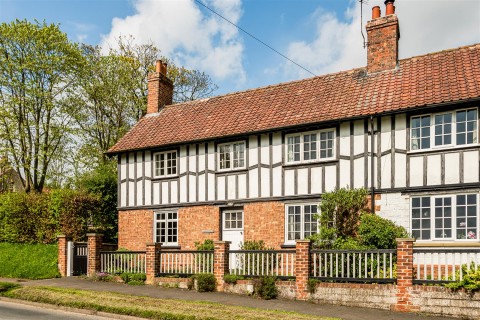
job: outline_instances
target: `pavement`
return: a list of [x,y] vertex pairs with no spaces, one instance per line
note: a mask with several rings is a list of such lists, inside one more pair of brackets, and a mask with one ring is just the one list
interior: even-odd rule
[[119,283],[107,282],[96,282],[83,278],[73,277],[42,280],[24,280],[0,278],[0,282],[16,282],[26,286],[48,286],[106,292],[112,292],[128,294],[138,296],[144,296],[163,299],[170,299],[196,301],[203,301],[214,302],[226,305],[275,310],[291,311],[306,314],[328,317],[334,317],[349,320],[440,320],[454,319],[447,317],[442,317],[411,313],[401,313],[377,309],[353,307],[325,304],[320,304],[303,301],[296,301],[279,299],[273,300],[263,300],[247,296],[217,292],[201,293],[184,289],[170,288],[165,288],[157,286],[131,286]]

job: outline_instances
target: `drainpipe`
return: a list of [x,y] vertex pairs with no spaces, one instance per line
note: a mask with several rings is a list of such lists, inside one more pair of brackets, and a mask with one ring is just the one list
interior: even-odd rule
[[371,210],[372,214],[375,214],[375,194],[374,180],[375,176],[374,169],[374,136],[375,132],[374,127],[374,120],[373,116],[374,115],[370,116],[371,128]]

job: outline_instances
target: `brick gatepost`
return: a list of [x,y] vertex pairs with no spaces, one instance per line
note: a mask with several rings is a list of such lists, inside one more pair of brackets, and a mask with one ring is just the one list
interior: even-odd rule
[[396,295],[397,301],[393,308],[394,311],[411,312],[419,311],[419,306],[414,306],[412,303],[411,294],[411,290],[413,290],[413,245],[416,239],[408,238],[398,238],[397,240],[397,291]]
[[154,279],[156,275],[159,270],[160,257],[161,243],[147,243],[146,246],[146,284],[154,284]]
[[229,253],[230,241],[214,241],[214,275],[216,279],[217,283],[217,291],[224,291],[224,275],[229,273]]
[[301,300],[306,300],[308,297],[308,290],[307,286],[309,277],[310,267],[310,240],[296,240],[296,250],[295,271],[295,275],[296,299]]
[[59,235],[57,236],[58,242],[58,269],[62,277],[66,277],[67,275],[67,266],[68,262],[67,258],[68,254],[68,242],[69,240],[66,235]]
[[87,271],[87,275],[91,277],[98,271],[100,271],[101,264],[100,257],[100,251],[102,250],[103,234],[95,233],[87,233],[88,243],[88,258]]

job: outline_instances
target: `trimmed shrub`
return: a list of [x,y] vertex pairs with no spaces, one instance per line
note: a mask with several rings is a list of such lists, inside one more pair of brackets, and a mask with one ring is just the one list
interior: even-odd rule
[[146,278],[146,274],[144,273],[122,273],[120,276],[123,281],[125,284],[134,285],[141,285],[145,284]]
[[224,281],[229,284],[236,284],[238,280],[243,280],[244,278],[245,277],[233,274],[228,274],[224,276]]
[[212,292],[216,290],[216,285],[217,285],[215,276],[212,274],[203,273],[205,274],[197,274],[195,275],[195,279],[197,282],[197,291],[200,292]]
[[278,291],[275,285],[276,277],[272,276],[266,276],[264,277],[256,278],[254,281],[254,294],[266,300],[275,299],[278,295]]
[[403,238],[408,237],[408,234],[404,227],[398,226],[393,222],[389,220],[373,214],[366,214],[361,217],[358,231],[359,233],[359,242],[365,246],[370,248],[387,249],[396,248],[396,238]]

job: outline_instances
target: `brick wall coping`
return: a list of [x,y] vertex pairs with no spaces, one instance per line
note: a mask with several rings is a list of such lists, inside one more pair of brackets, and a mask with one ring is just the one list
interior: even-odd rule
[[67,236],[65,235],[57,235],[57,238],[67,238]]
[[312,241],[310,240],[306,239],[308,240],[296,240],[296,243],[309,243]]
[[87,233],[86,236],[89,237],[103,237],[103,234],[99,233]]
[[399,242],[415,242],[415,239],[413,238],[396,238],[396,241]]

